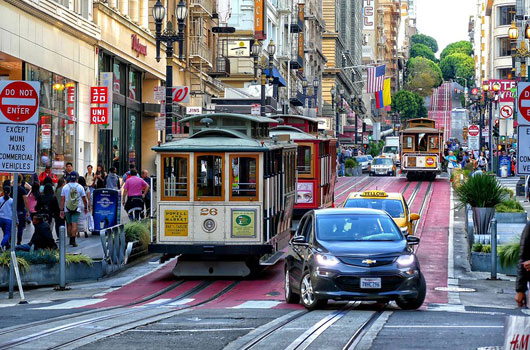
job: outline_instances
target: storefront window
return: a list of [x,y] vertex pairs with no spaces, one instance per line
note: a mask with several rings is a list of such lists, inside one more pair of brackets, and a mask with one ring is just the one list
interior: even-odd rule
[[140,99],[139,89],[140,85],[140,73],[136,71],[132,70],[130,70],[129,75],[129,86],[128,97],[131,99],[139,101]]
[[122,170],[120,166],[121,162],[120,161],[120,134],[121,126],[120,122],[122,111],[124,107],[114,103],[113,108],[113,119],[112,138],[113,160],[113,167],[116,167],[118,174],[123,174]]
[[74,157],[76,134],[77,98],[77,83],[68,79],[35,66],[25,63],[26,80],[40,82],[40,102],[38,130],[38,142],[37,149],[39,155],[37,165],[37,173],[42,172],[46,165],[51,165],[54,172],[61,175],[67,162],[75,163],[75,155]]
[[138,112],[130,110],[129,113],[128,134],[128,164],[136,164],[136,136],[137,128]]
[[197,200],[223,200],[222,196],[223,180],[223,157],[215,155],[202,155],[196,157],[196,192]]

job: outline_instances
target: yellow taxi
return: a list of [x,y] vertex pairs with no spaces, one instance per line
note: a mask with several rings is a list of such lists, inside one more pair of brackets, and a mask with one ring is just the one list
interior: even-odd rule
[[390,193],[380,190],[369,190],[362,192],[354,192],[350,193],[342,205],[345,208],[367,208],[383,210],[387,212],[394,220],[401,230],[404,235],[413,234],[414,221],[419,220],[420,216],[416,213],[411,213],[404,197],[401,193]]

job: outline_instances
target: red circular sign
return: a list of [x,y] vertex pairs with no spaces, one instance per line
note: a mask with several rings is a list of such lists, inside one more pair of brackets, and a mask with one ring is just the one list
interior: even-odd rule
[[504,119],[507,119],[512,117],[513,115],[513,109],[512,107],[508,105],[505,105],[501,107],[500,112],[500,117]]
[[471,91],[472,96],[473,95],[477,95],[478,93],[478,89],[477,88],[473,88]]
[[[530,122],[530,86],[527,87],[521,91],[518,102],[519,114],[528,122]],[[523,106],[523,101],[524,103],[525,106]]]
[[23,81],[16,81],[5,86],[5,87],[0,93],[0,110],[7,119],[13,122],[24,122],[30,119],[37,111],[39,107],[39,103],[38,92],[29,84]]
[[478,136],[480,132],[480,130],[479,126],[475,125],[470,125],[468,129],[468,135],[471,136]]
[[434,159],[430,157],[426,159],[426,164],[429,166],[433,166],[434,164]]

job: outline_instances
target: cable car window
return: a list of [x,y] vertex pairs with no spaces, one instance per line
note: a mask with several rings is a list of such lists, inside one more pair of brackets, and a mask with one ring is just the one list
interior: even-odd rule
[[301,175],[311,175],[312,171],[311,167],[312,161],[312,150],[310,146],[303,146],[299,145],[298,149],[297,158],[297,166],[298,174]]
[[231,172],[230,180],[231,190],[231,198],[237,199],[238,198],[244,199],[257,200],[258,194],[257,190],[258,186],[257,182],[258,172],[257,163],[258,165],[258,156],[247,156],[243,157],[235,156],[230,156]]
[[436,136],[430,136],[429,139],[429,150],[438,150],[439,148],[439,138]]
[[219,155],[198,155],[196,158],[196,192],[197,200],[223,200],[223,157]]
[[414,146],[414,137],[412,136],[404,136],[403,139],[404,143],[404,147],[402,148],[406,149],[413,150]]
[[178,155],[172,156],[162,156],[162,172],[163,176],[162,187],[162,200],[188,200],[189,198],[188,186],[189,182],[189,155]]

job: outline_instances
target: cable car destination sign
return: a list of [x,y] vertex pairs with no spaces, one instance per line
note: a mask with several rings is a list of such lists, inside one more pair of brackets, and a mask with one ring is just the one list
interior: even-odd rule
[[37,128],[37,124],[39,116],[39,99],[40,83],[29,81],[0,81],[0,134],[6,142],[0,142],[0,172],[19,173],[32,173],[36,172]]

